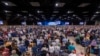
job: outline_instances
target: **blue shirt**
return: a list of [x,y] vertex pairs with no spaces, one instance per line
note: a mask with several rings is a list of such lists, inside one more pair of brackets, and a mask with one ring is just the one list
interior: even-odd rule
[[24,46],[19,46],[19,50],[22,54],[23,53],[26,51],[26,47]]
[[75,51],[75,46],[73,45],[69,45],[68,48],[68,50],[72,52],[74,49]]

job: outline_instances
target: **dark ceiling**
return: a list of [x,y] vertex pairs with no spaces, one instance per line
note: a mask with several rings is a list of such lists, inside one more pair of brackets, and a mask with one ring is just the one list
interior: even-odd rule
[[100,0],[0,0],[0,19],[5,20],[17,21],[28,20],[38,21],[45,20],[100,20],[99,18],[100,16],[100,8],[99,3],[100,5]]

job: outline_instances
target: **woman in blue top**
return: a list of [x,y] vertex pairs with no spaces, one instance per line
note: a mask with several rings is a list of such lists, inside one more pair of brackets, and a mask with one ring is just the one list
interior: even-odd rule
[[75,51],[75,47],[73,42],[72,45],[71,43],[68,47],[68,49],[71,53],[74,49]]

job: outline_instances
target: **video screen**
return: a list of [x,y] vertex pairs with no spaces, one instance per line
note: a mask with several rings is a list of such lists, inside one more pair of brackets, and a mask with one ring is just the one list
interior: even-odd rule
[[56,22],[48,22],[48,25],[57,25]]
[[61,24],[61,21],[56,21],[54,22],[58,25]]
[[65,25],[69,25],[69,22],[65,22]]
[[26,22],[24,21],[20,24],[25,25],[26,25]]
[[42,25],[42,22],[37,22],[37,25]]
[[3,21],[0,21],[0,25],[4,24],[3,23]]
[[85,23],[83,22],[78,23],[81,25],[82,25]]
[[61,21],[40,21],[42,22],[37,22],[37,25],[47,25],[45,26],[50,25],[69,25],[70,23],[69,22]]

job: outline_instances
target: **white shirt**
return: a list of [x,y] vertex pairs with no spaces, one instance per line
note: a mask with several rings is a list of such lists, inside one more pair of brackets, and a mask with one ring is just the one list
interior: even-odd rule
[[44,47],[40,50],[44,51],[48,51],[48,48]]
[[65,43],[69,40],[66,38],[64,38],[62,39],[63,43]]
[[59,52],[60,50],[60,46],[56,46],[54,47],[55,51],[55,52]]
[[67,56],[75,56],[77,55],[72,53]]
[[55,40],[57,44],[61,41],[58,39]]
[[54,52],[54,46],[49,46],[49,52],[52,53]]
[[11,33],[8,33],[8,37],[11,37]]
[[56,42],[52,42],[52,45],[55,46],[56,44]]
[[40,44],[41,40],[39,39],[37,39],[37,45]]

